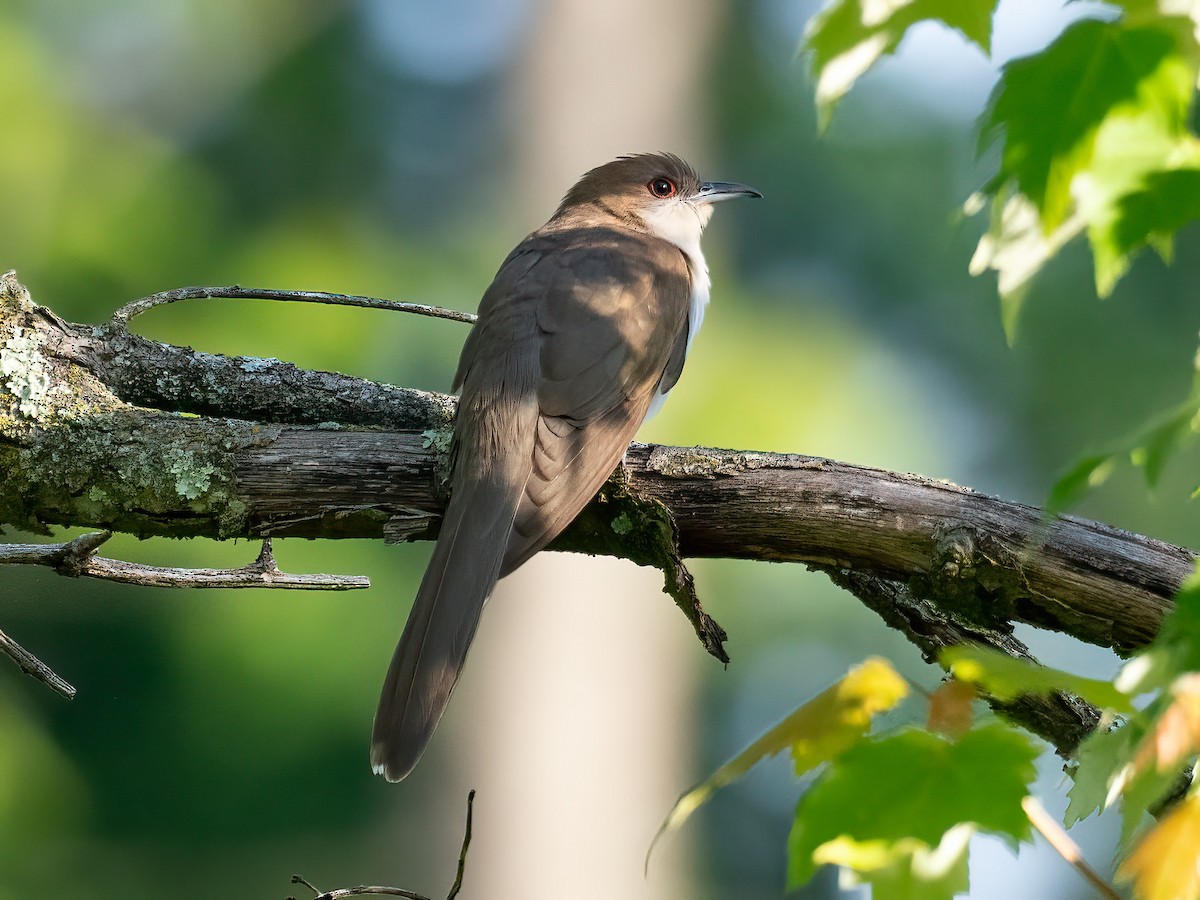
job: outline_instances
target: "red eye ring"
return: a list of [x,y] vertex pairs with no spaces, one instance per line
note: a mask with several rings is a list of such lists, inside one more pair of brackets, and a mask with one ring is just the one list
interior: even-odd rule
[[647,185],[647,188],[654,197],[661,199],[667,199],[675,195],[677,191],[676,184],[671,180],[662,176],[653,178]]

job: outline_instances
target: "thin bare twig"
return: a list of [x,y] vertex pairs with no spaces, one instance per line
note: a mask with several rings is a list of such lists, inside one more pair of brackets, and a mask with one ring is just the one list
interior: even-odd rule
[[1113,887],[1098,874],[1084,859],[1079,847],[1066,832],[1045,810],[1037,799],[1028,795],[1022,801],[1022,807],[1031,823],[1045,838],[1059,855],[1079,872],[1096,890],[1105,900],[1119,900],[1120,896]]
[[69,700],[73,699],[77,693],[76,688],[63,679],[39,659],[3,632],[0,630],[0,651],[12,659],[23,672],[45,684],[52,690]]
[[466,819],[463,839],[458,862],[455,879],[446,900],[455,900],[461,888],[464,874],[467,854],[472,834],[473,806],[476,793],[475,789],[471,789],[468,794]]
[[[386,895],[403,897],[409,900],[431,900],[421,895],[401,888],[382,886],[363,886],[337,889],[324,892],[300,875],[295,874],[290,878],[293,884],[304,884],[317,895],[313,900],[338,900],[342,898],[361,895]],[[468,792],[466,820],[463,839],[459,856],[455,879],[446,900],[455,900],[461,888],[464,874],[467,854],[472,834],[473,806],[476,791],[472,789]],[[287,900],[296,900],[290,896]]]
[[[303,877],[297,874],[291,877],[291,883],[303,884],[318,894],[312,900],[339,900],[346,897],[362,895],[385,895],[396,896],[413,900],[431,900],[424,896],[404,889],[384,886],[362,886],[338,889],[326,892],[322,892]],[[296,900],[289,896],[288,900]]]
[[262,551],[254,562],[238,568],[222,569],[160,567],[94,556],[97,548],[111,537],[111,532],[98,532],[83,535],[68,542],[56,544],[0,544],[0,565],[39,565],[49,567],[68,577],[87,577],[127,584],[180,588],[264,588],[306,590],[347,590],[369,588],[369,577],[357,575],[297,574],[281,572],[275,563],[269,538],[264,540]]
[[161,292],[134,300],[114,311],[112,322],[126,323],[134,317],[155,307],[181,301],[197,299],[260,299],[351,306],[411,313],[472,324],[476,315],[431,305],[356,295],[324,292],[250,288],[244,288],[239,285],[229,286],[183,287]]

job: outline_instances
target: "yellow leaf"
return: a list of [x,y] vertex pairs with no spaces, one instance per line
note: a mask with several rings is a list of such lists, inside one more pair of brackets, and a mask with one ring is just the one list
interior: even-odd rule
[[1189,794],[1178,806],[1146,834],[1117,871],[1117,880],[1123,882],[1133,882],[1136,900],[1194,900],[1200,896],[1200,866],[1196,863],[1200,856],[1200,795]]
[[866,660],[825,691],[793,712],[678,800],[668,815],[655,838],[680,826],[719,789],[738,779],[760,760],[773,756],[790,747],[798,774],[802,774],[841,753],[866,733],[874,716],[895,706],[908,692],[907,683],[885,659],[873,657]]
[[1200,673],[1188,673],[1176,679],[1170,686],[1171,703],[1154,724],[1153,728],[1140,745],[1134,760],[1134,769],[1139,771],[1153,766],[1159,773],[1174,768],[1200,749]]
[[760,739],[782,739],[782,744],[769,752],[771,756],[790,744],[796,773],[799,776],[839,754],[858,740],[869,728],[874,716],[892,708],[909,693],[907,683],[886,660],[872,656],[853,669],[841,680],[790,715]]

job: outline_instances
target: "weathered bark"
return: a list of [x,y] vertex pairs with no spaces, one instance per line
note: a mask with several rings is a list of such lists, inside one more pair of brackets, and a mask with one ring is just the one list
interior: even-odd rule
[[[0,522],[43,532],[49,524],[90,526],[142,535],[233,537],[283,536],[424,539],[434,536],[445,497],[445,455],[454,398],[329,373],[304,371],[277,360],[219,356],[161,344],[130,334],[121,322],[97,327],[66,323],[31,300],[10,272],[0,285]],[[673,519],[682,555],[802,562],[840,577],[848,573],[897,583],[944,618],[999,635],[1021,621],[1126,653],[1154,636],[1177,588],[1193,566],[1194,554],[1183,548],[1072,516],[1048,517],[1035,508],[972,492],[953,484],[799,455],[638,445],[627,455],[625,480],[604,492],[553,547],[651,561],[636,520],[645,508],[624,501],[627,492],[662,503]],[[934,632],[940,627],[931,618],[904,630]]]

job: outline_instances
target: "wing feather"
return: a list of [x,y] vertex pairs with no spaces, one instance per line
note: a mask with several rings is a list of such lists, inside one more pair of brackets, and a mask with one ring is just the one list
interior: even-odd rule
[[562,282],[539,298],[537,309],[542,364],[538,392],[540,414],[534,442],[533,463],[516,515],[501,574],[511,572],[558,535],[593,497],[618,464],[664,380],[676,381],[683,363],[691,282],[686,260],[675,246],[649,236],[614,233],[597,234],[594,229],[576,255],[558,254],[553,262],[562,267]]
[[393,781],[403,777],[417,762],[459,677],[483,607],[497,581],[551,541],[586,505],[618,463],[661,385],[678,377],[686,337],[690,290],[689,272],[683,253],[663,240],[628,230],[590,228],[536,232],[508,256],[481,302],[479,318],[466,341],[454,383],[461,391],[452,447],[452,496],[435,550],[387,676],[376,717],[372,749],[373,764]]

